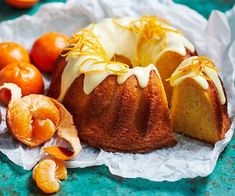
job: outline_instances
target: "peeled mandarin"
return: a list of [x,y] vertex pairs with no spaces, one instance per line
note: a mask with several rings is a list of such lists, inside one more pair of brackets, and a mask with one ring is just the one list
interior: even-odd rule
[[9,129],[12,133],[15,138],[21,142],[31,147],[35,147],[40,145],[44,143],[50,139],[54,135],[56,131],[56,126],[58,125],[60,118],[60,111],[50,98],[43,95],[35,95],[31,94],[20,99],[9,103],[7,111],[7,125]]
[[35,147],[40,145],[51,139],[51,138],[57,131],[57,136],[64,141],[67,145],[62,147],[60,146],[48,146],[43,148],[44,152],[61,160],[69,160],[76,156],[81,149],[81,145],[78,136],[78,132],[74,124],[72,115],[68,112],[62,104],[55,100],[49,97],[42,95],[33,94],[26,96],[22,97],[21,89],[16,85],[12,83],[4,83],[4,85],[0,86],[0,95],[3,90],[9,91],[10,97],[10,101],[8,105],[6,115],[6,119],[7,125],[9,130],[16,139],[30,147]]

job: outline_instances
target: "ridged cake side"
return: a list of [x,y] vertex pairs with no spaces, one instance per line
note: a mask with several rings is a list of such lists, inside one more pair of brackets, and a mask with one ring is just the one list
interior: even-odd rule
[[[74,81],[68,90],[64,98],[63,103],[73,116],[75,124],[77,128],[80,139],[92,146],[104,149],[109,151],[130,152],[145,152],[164,147],[174,146],[176,142],[170,127],[169,112],[168,105],[162,83],[157,75],[155,71],[151,71],[147,87],[143,88],[139,86],[138,81],[135,76],[131,76],[124,84],[120,85],[117,82],[116,76],[109,76],[94,90],[88,95],[85,94],[83,89],[84,75],[82,75]],[[64,59],[60,58],[57,63],[58,67],[54,75],[48,95],[54,98],[58,98],[60,92],[61,74],[66,64]]]

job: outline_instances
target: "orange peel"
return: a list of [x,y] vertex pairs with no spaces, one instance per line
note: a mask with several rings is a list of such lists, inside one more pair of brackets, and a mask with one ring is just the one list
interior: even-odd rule
[[73,122],[73,118],[71,114],[67,111],[63,105],[56,101],[57,100],[52,99],[55,105],[59,108],[60,114],[60,119],[61,119],[57,127],[57,135],[69,144],[70,148],[68,148],[57,146],[52,146],[43,148],[44,151],[49,154],[61,160],[69,160],[76,156],[81,149],[81,145],[78,137],[77,130]]
[[20,88],[15,84],[11,83],[5,83],[1,86],[0,87],[0,102],[3,103],[6,107],[11,99],[13,101],[19,99],[22,97],[22,92]]
[[67,177],[67,170],[63,162],[57,159],[53,158],[46,158],[38,163],[34,168],[33,171],[33,178],[37,185],[43,192],[48,193],[54,193],[59,191],[60,187],[60,180],[65,180]]
[[64,106],[57,101],[53,99],[52,99],[55,105],[59,108],[60,112],[60,119],[61,119],[57,127],[57,135],[69,144],[70,148],[68,148],[57,146],[51,146],[43,148],[44,151],[49,154],[61,160],[69,160],[76,156],[81,149],[81,145],[78,137],[77,130],[73,122],[73,118],[71,114],[66,110]]

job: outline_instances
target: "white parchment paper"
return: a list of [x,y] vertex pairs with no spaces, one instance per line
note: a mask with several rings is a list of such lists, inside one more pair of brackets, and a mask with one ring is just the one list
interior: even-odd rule
[[[231,129],[226,134],[225,139],[218,142],[213,146],[185,137],[181,135],[177,135],[178,144],[172,148],[159,150],[146,154],[133,154],[111,153],[89,147],[84,145],[82,150],[77,157],[66,163],[68,168],[85,167],[105,164],[113,174],[124,177],[131,178],[141,177],[154,181],[174,181],[184,178],[192,178],[198,176],[207,176],[212,172],[219,156],[232,137],[234,128],[235,100],[233,83],[235,74],[234,70],[235,64],[235,42],[231,41],[231,34],[229,25],[227,19],[235,21],[234,10],[227,14],[227,18],[222,12],[213,11],[208,21],[196,12],[182,5],[176,4],[169,0],[148,0],[144,1],[132,0],[94,0],[90,1],[86,0],[70,0],[66,4],[58,3],[48,4],[44,6],[33,16],[24,16],[14,20],[0,23],[0,41],[15,41],[21,43],[30,50],[34,40],[42,34],[49,31],[58,31],[70,35],[80,27],[84,27],[92,22],[97,22],[107,17],[139,16],[144,15],[158,15],[170,21],[170,23],[183,31],[188,38],[194,43],[200,55],[207,55],[212,58],[222,71],[221,74],[227,92],[229,113],[232,123]],[[10,160],[28,170],[30,169],[45,155],[41,148],[30,149],[13,139],[6,128],[5,121],[5,117],[0,127],[0,151],[8,156]],[[45,146],[60,143],[58,139],[54,138],[45,144]],[[1,111],[4,117],[5,113],[5,109],[1,105]],[[46,87],[50,82],[46,79]]]

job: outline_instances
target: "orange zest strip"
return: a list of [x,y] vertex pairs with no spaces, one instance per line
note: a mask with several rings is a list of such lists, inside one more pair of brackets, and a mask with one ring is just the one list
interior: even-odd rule
[[102,73],[105,71],[103,70],[97,70],[99,69],[95,70],[88,70],[86,71],[81,69],[83,68],[80,68],[80,72],[86,74],[98,73]]
[[[105,71],[103,70],[96,69],[88,70],[83,70],[82,68],[86,62],[91,61],[96,61],[97,59],[92,58],[88,58],[82,62],[80,66],[80,73],[88,74],[95,73],[102,73]],[[94,62],[90,65],[93,65],[97,62]]]
[[44,151],[50,155],[54,156],[55,157],[60,160],[69,160],[76,156],[81,149],[81,145],[77,134],[77,130],[74,125],[72,115],[65,109],[63,105],[56,101],[57,100],[51,99],[58,108],[60,112],[60,121],[57,127],[57,133],[58,137],[59,137],[68,143],[70,147],[68,148],[56,146],[52,146],[43,148]]
[[[94,69],[88,70],[86,71],[82,69],[83,64],[90,60],[92,60],[94,59],[86,59],[81,65],[80,72],[83,73],[87,74],[96,73],[102,73],[106,71],[109,71],[115,74],[115,75],[119,75],[127,73],[129,69],[129,66],[126,64],[118,62],[112,61],[97,61],[92,63],[91,65],[103,64],[101,63],[105,64],[105,68],[103,69]],[[112,68],[112,64],[115,64],[115,66],[118,66],[118,70],[114,68]],[[95,58],[94,61],[95,60],[96,60]]]
[[87,59],[83,61],[80,65],[82,67],[86,62],[91,61],[96,61],[98,59],[92,58],[87,58]]
[[16,85],[17,84],[9,83],[5,83],[1,86],[0,87],[0,102],[7,106],[10,101],[14,101],[20,99],[22,97],[22,93],[21,88]]
[[[64,50],[61,55],[62,56],[80,56],[78,57],[87,56],[95,56],[96,58],[89,57],[83,61],[80,65],[80,73],[89,74],[98,73],[102,73],[106,71],[112,72],[113,74],[120,75],[127,72],[129,68],[129,66],[123,63],[116,62],[112,61],[110,61],[108,56],[106,52],[101,44],[97,38],[93,33],[91,29],[82,29],[81,31],[73,35],[68,41],[68,47],[64,49]],[[89,61],[95,61],[90,64],[95,66],[96,64],[105,63],[105,68],[103,69],[98,69],[94,68],[87,70],[84,68],[85,64]],[[113,68],[110,64],[114,64],[114,63],[119,65],[120,69],[117,70]]]
[[124,29],[137,33],[141,33],[143,38],[146,40],[150,40],[154,38],[157,40],[161,39],[163,38],[164,40],[166,36],[166,32],[171,32],[178,33],[182,34],[182,32],[178,30],[165,27],[170,25],[167,21],[159,17],[155,16],[144,16],[139,19],[135,20],[134,20],[131,22],[126,26],[119,23],[117,18],[112,21],[118,26]]
[[[167,32],[172,32],[180,34],[184,34],[179,30],[168,27],[170,26],[169,22],[159,17],[155,16],[144,16],[139,19],[135,20],[134,20],[127,25],[126,26],[119,23],[117,19],[113,19],[113,22],[118,26],[122,28],[136,33],[140,33],[141,35],[140,43],[147,41],[151,42],[156,41],[158,42],[163,41],[162,47],[162,51],[167,45],[166,40],[167,36]],[[140,44],[138,44],[137,50],[137,54],[139,57]]]
[[68,47],[65,49],[64,50],[61,55],[63,56],[67,56],[72,54],[81,56],[84,55],[93,55],[100,56],[103,58],[107,58],[107,54],[106,52],[95,35],[93,33],[91,29],[82,29],[81,31],[75,34],[67,41]]
[[117,62],[112,62],[116,64],[114,65],[119,65],[119,70],[115,70],[117,69],[111,67],[112,64],[110,63],[111,64],[107,63],[105,67],[105,68],[110,71],[116,74],[117,75],[124,74],[128,72],[129,68],[130,67],[126,64],[121,63]]
[[206,74],[205,76],[204,69],[207,68],[211,69],[217,72],[221,71],[215,67],[217,66],[209,59],[210,58],[203,56],[199,56],[201,57],[194,58],[189,66],[185,67],[182,68],[178,70],[179,72],[175,75],[165,80],[173,82],[180,77],[191,72],[194,72],[195,74],[196,75],[190,77],[193,77],[200,76],[207,80],[211,80]]

